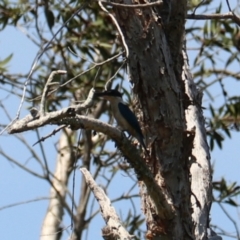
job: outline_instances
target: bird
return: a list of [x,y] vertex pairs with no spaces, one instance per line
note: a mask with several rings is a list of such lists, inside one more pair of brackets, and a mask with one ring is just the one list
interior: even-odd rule
[[137,139],[146,152],[148,152],[146,146],[144,142],[144,137],[141,130],[139,123],[135,115],[130,109],[123,101],[122,99],[122,95],[119,91],[114,89],[109,89],[111,90],[106,90],[102,92],[97,92],[96,91],[95,96],[100,97],[110,102],[112,112],[115,119],[118,125],[122,131],[126,131],[131,135]]

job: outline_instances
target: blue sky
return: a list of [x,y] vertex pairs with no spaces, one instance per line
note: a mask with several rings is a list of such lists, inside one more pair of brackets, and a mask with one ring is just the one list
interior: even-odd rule
[[[0,211],[0,220],[1,224],[0,239],[21,239],[30,240],[39,238],[42,222],[46,212],[48,200],[39,200],[37,201],[6,209]],[[49,185],[43,181],[33,177],[6,160],[0,155],[1,162],[0,175],[0,187],[1,191],[0,208],[9,204],[45,197],[47,198],[49,194]],[[39,49],[31,43],[31,41],[21,32],[10,26],[0,33],[0,50],[1,48],[0,61],[10,54],[14,53],[13,59],[9,64],[9,71],[23,73],[27,73],[30,69],[33,61]],[[219,150],[217,146],[212,153],[212,163],[214,163],[214,171],[213,180],[219,180],[222,176],[231,181],[237,181],[240,185],[239,174],[240,165],[239,152],[239,133],[233,132],[231,140],[227,138],[224,142],[223,150]],[[5,149],[13,157],[24,163],[27,159],[32,168],[38,169],[39,167],[33,160],[31,163],[30,155],[19,141],[14,137],[5,133],[0,139],[0,148]],[[216,204],[212,205],[212,223],[218,225],[232,233],[235,231],[232,224],[222,212]],[[6,93],[1,91],[0,100],[5,99],[3,103],[7,105],[8,110],[12,118],[14,118],[20,101],[12,95],[7,97]],[[59,133],[44,142],[44,146],[46,151],[51,170],[55,168],[55,153],[51,145],[55,143],[59,135]],[[92,239],[101,239],[101,228],[105,225],[100,215],[95,219],[89,234],[93,234]],[[115,197],[120,191],[124,191],[124,186],[127,182],[127,178],[122,176],[121,181],[123,189],[117,191],[113,182],[108,192],[111,198]],[[35,133],[28,132],[22,134],[30,146],[36,141],[37,137]],[[228,211],[231,215],[238,223],[240,222],[238,214],[235,208],[227,207]],[[226,87],[231,91],[239,91],[238,83],[230,82]],[[41,135],[47,134],[51,128],[42,128]],[[80,172],[77,171],[76,184],[77,189],[80,178]],[[27,114],[26,105],[24,105],[21,117]],[[7,122],[3,112],[0,110],[2,121]],[[39,146],[33,147],[42,158]],[[114,204],[118,210],[124,207],[123,205]],[[219,88],[214,89],[216,95],[221,93]],[[66,218],[65,223],[70,225],[70,219]],[[68,233],[64,232],[66,238],[67,240]],[[207,99],[203,104],[208,104]],[[218,98],[215,103],[218,104]],[[118,177],[115,182],[119,181]],[[128,204],[125,200],[124,204]],[[231,239],[226,237],[226,240]]]

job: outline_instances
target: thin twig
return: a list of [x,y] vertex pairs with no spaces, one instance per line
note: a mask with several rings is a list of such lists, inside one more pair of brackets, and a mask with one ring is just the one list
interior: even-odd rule
[[124,65],[126,62],[124,61],[115,73],[110,79],[108,79],[107,83],[105,85],[105,90],[108,90],[110,87],[110,85],[112,81],[116,76],[121,69]]
[[234,22],[240,26],[240,18],[236,16],[233,12],[227,12],[229,13],[217,14],[209,14],[205,15],[197,14],[199,15],[189,14],[187,15],[187,19],[202,20],[208,20],[215,19],[213,20],[230,19],[234,21]]
[[121,4],[107,1],[103,0],[99,0],[101,1],[97,1],[107,5],[121,8],[148,8],[154,6],[163,6],[163,2],[162,0],[154,2],[143,4]]
[[64,70],[55,70],[57,71],[52,71],[45,85],[42,96],[40,106],[40,112],[39,110],[40,116],[44,116],[45,114],[45,104],[48,90],[51,85],[51,83],[55,75],[60,74],[64,74],[68,73]]
[[39,55],[38,53],[34,60],[32,66],[25,82],[23,87],[23,91],[20,103],[17,111],[16,116],[0,133],[0,135],[10,126],[17,120],[19,119],[20,114],[24,101],[27,88],[28,85],[30,81],[30,79],[37,64],[40,59],[45,52],[56,37],[62,30],[63,28],[67,26],[67,25],[80,11],[86,7],[89,3],[87,0],[76,12],[72,14],[70,18],[60,27],[43,49],[39,51]]
[[195,8],[192,14],[196,15],[195,14],[196,10],[198,9],[205,0],[202,0]]
[[126,59],[128,59],[129,55],[129,50],[125,40],[125,38],[119,25],[117,21],[113,15],[103,6],[101,1],[98,1],[98,3],[102,10],[108,14],[112,20],[116,27],[121,37],[124,48],[125,49]]
[[22,164],[21,164],[11,157],[4,152],[3,152],[1,148],[0,149],[0,154],[4,156],[7,160],[13,163],[27,172],[41,179],[45,179],[45,176],[39,174],[33,171],[26,167]]
[[54,135],[62,129],[66,127],[66,125],[62,125],[60,126],[52,131],[52,132],[45,136],[41,137],[38,141],[33,144],[33,146],[34,146],[39,143],[44,141],[48,138]]
[[[75,223],[73,217],[74,205],[75,187],[75,180],[77,164],[77,157],[79,152],[79,148],[78,147],[75,153],[75,157],[73,167],[73,178],[72,193],[73,197],[72,198],[72,206],[71,210],[72,210],[71,224],[71,228],[72,232],[71,235],[73,235],[74,223]],[[96,84],[96,80],[100,69],[100,67],[99,67],[95,76],[93,83],[93,87],[90,91],[86,101],[82,104],[86,104],[86,106],[90,105],[91,107],[94,96],[95,90],[94,88]],[[78,139],[78,141],[79,143],[82,135],[82,130],[81,128],[80,133]],[[87,109],[85,115],[86,116],[88,115],[89,109]]]
[[237,224],[236,223],[236,222],[232,217],[226,210],[220,202],[218,202],[218,203],[220,207],[223,211],[225,214],[233,224],[235,228],[237,236],[237,239],[240,239],[240,235]]
[[[49,175],[51,175],[51,172],[49,170],[47,158],[46,154],[43,147],[43,145],[41,142],[40,146],[40,150],[43,158],[44,164],[45,164],[43,169],[45,170],[45,176],[49,179],[50,179]],[[38,139],[40,138],[40,132],[38,128],[37,127],[36,132]]]
[[21,205],[30,203],[44,200],[48,200],[51,198],[47,197],[41,197],[33,199],[20,202],[9,204],[2,207],[0,207],[0,211],[5,210],[5,209],[15,207]]
[[226,0],[228,8],[230,12],[233,12],[231,9],[230,5],[228,0]]
[[[60,88],[65,86],[70,83],[74,80],[88,72],[94,69],[99,66],[101,66],[119,57],[124,53],[122,52],[119,53],[108,59],[102,62],[98,63],[93,63],[96,64],[92,67],[84,71],[72,78],[66,82],[60,85],[55,89],[49,92],[48,94],[51,94],[55,92]],[[36,100],[40,98],[38,97],[37,97],[31,100]]]
[[209,20],[216,19],[214,20],[225,19],[233,19],[233,15],[232,12],[227,12],[229,13],[218,14],[212,13],[214,14],[196,14],[198,15],[192,14],[187,14],[187,19],[200,20]]

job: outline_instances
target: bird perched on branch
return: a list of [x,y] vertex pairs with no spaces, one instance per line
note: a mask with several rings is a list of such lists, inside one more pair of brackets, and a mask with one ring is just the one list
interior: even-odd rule
[[141,130],[139,123],[135,115],[130,109],[123,101],[122,99],[122,95],[119,91],[111,89],[106,91],[95,93],[95,96],[104,98],[110,102],[112,111],[115,118],[121,130],[126,131],[131,135],[137,139],[141,145],[145,150],[147,152],[146,146],[144,142],[144,137]]

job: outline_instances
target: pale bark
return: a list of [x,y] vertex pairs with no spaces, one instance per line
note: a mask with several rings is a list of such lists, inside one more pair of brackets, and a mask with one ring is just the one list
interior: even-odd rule
[[74,161],[73,143],[70,139],[72,138],[74,133],[70,130],[67,130],[61,134],[59,141],[58,148],[58,152],[56,162],[56,167],[54,175],[52,179],[52,186],[50,190],[50,199],[46,215],[43,222],[41,233],[41,240],[59,240],[62,233],[61,225],[64,212],[64,207],[67,207],[67,203],[65,201],[66,196],[67,192],[67,187],[69,176],[71,172]]
[[187,130],[190,132],[194,132],[194,139],[192,147],[191,156],[189,160],[191,187],[192,194],[191,195],[191,206],[193,210],[192,217],[195,224],[194,233],[196,239],[206,239],[207,235],[207,228],[209,228],[209,214],[211,206],[212,198],[212,179],[210,161],[210,157],[209,148],[206,139],[206,133],[204,124],[205,122],[204,120],[201,106],[202,102],[202,93],[196,89],[196,85],[194,83],[188,67],[187,58],[186,54],[184,52],[185,58],[185,63],[183,71],[183,79],[185,83],[186,94],[188,95],[192,103],[185,111],[187,124]]
[[[153,239],[174,239],[178,240],[197,239],[207,239],[208,216],[211,199],[211,177],[209,152],[206,141],[206,136],[204,128],[204,120],[201,109],[201,100],[197,99],[197,93],[193,81],[185,76],[187,66],[182,54],[187,0],[169,0],[164,2],[164,6],[145,9],[131,9],[113,8],[129,51],[128,62],[130,78],[133,85],[133,91],[138,94],[138,109],[142,109],[143,113],[139,118],[141,119],[145,134],[151,149],[151,157],[146,159],[148,167],[152,172],[159,187],[163,191],[167,191],[166,200],[174,207],[174,217],[170,220],[158,213],[155,202],[149,195],[150,190],[143,180],[139,182],[144,214],[146,215],[147,237]],[[125,4],[131,4],[130,0],[120,1]],[[189,89],[190,84],[194,87]]]
[[[165,0],[163,5],[146,8],[124,8],[112,7],[123,35],[122,41],[124,41],[129,53],[127,57],[130,79],[133,84],[133,92],[138,95],[136,108],[150,152],[149,156],[145,155],[143,159],[126,138],[122,138],[121,132],[108,125],[87,117],[77,115],[76,108],[68,108],[55,112],[33,115],[27,117],[14,123],[9,129],[10,134],[33,129],[48,124],[64,124],[75,129],[83,128],[92,129],[106,133],[114,140],[137,174],[139,179],[140,193],[142,200],[142,209],[146,217],[147,232],[146,239],[182,240],[195,239],[200,240],[207,239],[207,230],[209,222],[209,214],[211,203],[211,179],[210,158],[204,126],[204,120],[201,109],[201,94],[197,91],[188,68],[187,58],[183,49],[184,28],[187,4],[187,0]],[[59,239],[58,231],[62,220],[64,208],[68,206],[65,201],[68,178],[75,158],[67,137],[63,135],[59,142],[59,150],[56,169],[52,183],[49,205],[42,229],[41,239]],[[72,239],[81,239],[82,230],[86,227],[87,222],[85,221],[86,209],[89,198],[89,192],[87,184],[83,181],[81,187],[81,196],[78,205]],[[89,170],[91,146],[90,133],[85,130],[83,165]],[[132,4],[131,0],[122,0],[126,4]],[[143,2],[135,0],[135,4]]]
[[134,236],[130,235],[123,225],[120,219],[115,210],[112,206],[110,200],[104,192],[104,190],[99,186],[96,183],[89,172],[86,168],[82,168],[80,169],[83,174],[85,178],[86,183],[93,193],[99,204],[101,211],[102,216],[105,221],[107,226],[105,226],[102,230],[102,234],[104,239],[109,239],[107,240],[113,239],[130,240],[134,238]]

